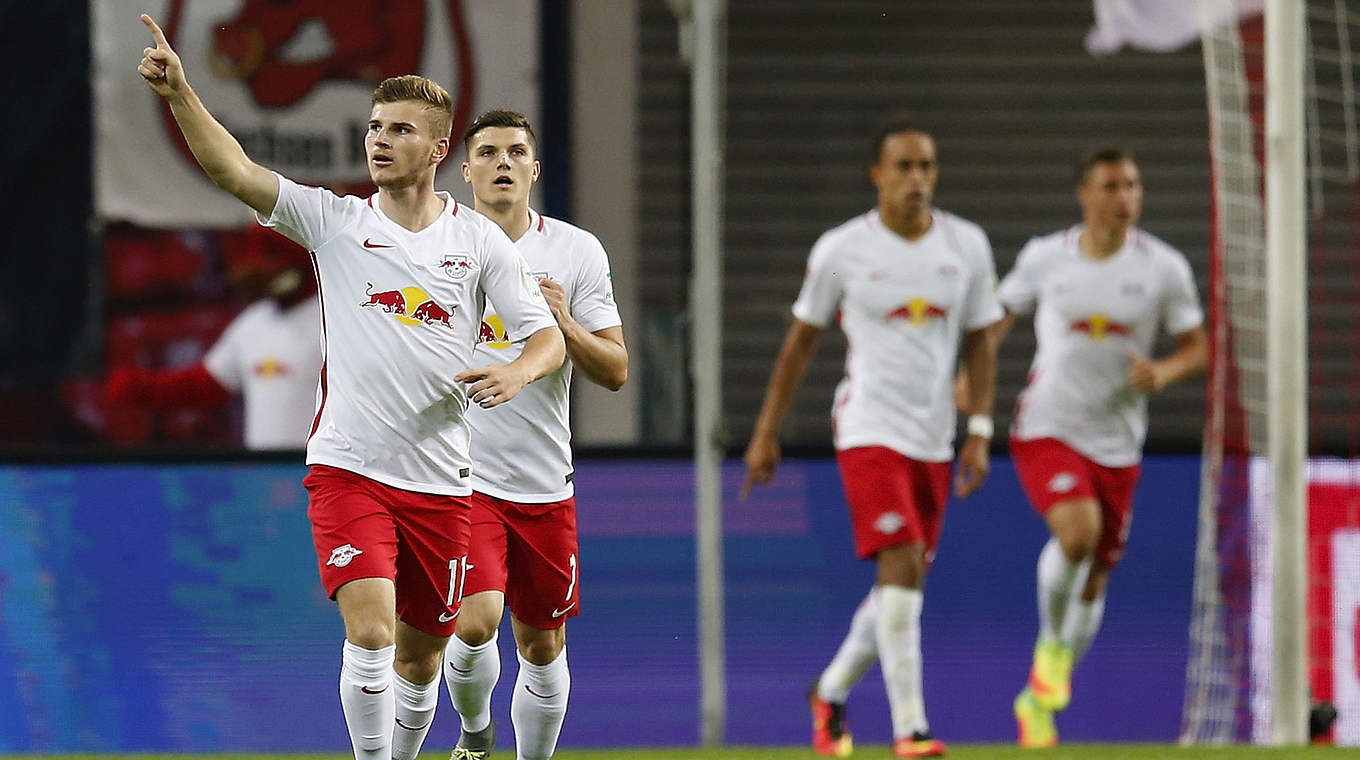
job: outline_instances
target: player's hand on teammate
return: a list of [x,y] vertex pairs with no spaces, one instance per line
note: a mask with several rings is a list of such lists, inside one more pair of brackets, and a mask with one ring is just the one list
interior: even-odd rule
[[483,408],[492,408],[508,401],[518,394],[529,381],[522,369],[513,364],[468,368],[455,376],[455,381],[472,384],[465,390],[469,399]]
[[740,493],[740,499],[745,500],[755,485],[765,485],[770,483],[779,464],[781,456],[780,447],[776,436],[755,433],[747,447],[744,457],[746,475]]
[[156,46],[145,48],[138,70],[153,91],[162,97],[169,98],[184,91],[187,87],[180,59],[168,42],[162,30],[150,16],[142,14],[140,18],[150,31]]
[[1126,354],[1130,365],[1126,376],[1131,386],[1144,393],[1151,393],[1159,391],[1166,385],[1166,381],[1161,370],[1161,366],[1158,362],[1131,351]]
[[985,480],[990,470],[989,448],[990,439],[969,435],[959,452],[955,476],[955,495],[960,498],[968,497],[979,489]]
[[547,277],[540,277],[538,283],[552,314],[560,326],[566,326],[572,319],[565,291],[561,284]]

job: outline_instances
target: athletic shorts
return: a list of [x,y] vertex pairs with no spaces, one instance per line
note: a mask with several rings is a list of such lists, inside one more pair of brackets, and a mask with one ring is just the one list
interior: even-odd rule
[[521,622],[538,629],[555,629],[580,612],[576,512],[574,498],[550,503],[524,504],[474,492],[471,498],[471,517],[470,562],[465,589],[466,594],[501,590],[512,613]]
[[451,636],[463,593],[461,584],[469,537],[469,497],[428,494],[394,488],[345,470],[323,465],[311,465],[303,483],[310,497],[308,510],[322,584],[330,598],[348,581],[366,578],[389,578],[395,584],[397,617],[414,628],[434,636]]
[[1043,516],[1056,504],[1075,499],[1088,498],[1098,502],[1101,515],[1101,533],[1096,554],[1097,561],[1112,569],[1122,557],[1132,522],[1133,495],[1140,475],[1140,466],[1110,467],[1096,463],[1056,438],[1039,438],[1025,441],[1011,439],[1010,448],[1019,480],[1034,509]]
[[951,467],[950,462],[924,462],[907,457],[887,447],[871,446],[837,451],[837,460],[850,515],[857,556],[866,559],[889,547],[917,543],[925,545],[927,563],[932,561],[938,544],[948,498]]

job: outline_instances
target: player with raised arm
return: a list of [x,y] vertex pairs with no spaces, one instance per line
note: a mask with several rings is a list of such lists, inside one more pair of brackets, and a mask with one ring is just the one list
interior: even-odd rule
[[924,579],[938,542],[949,491],[950,465],[956,420],[951,389],[961,344],[962,365],[970,380],[968,437],[960,451],[955,493],[965,497],[980,487],[988,471],[996,354],[986,328],[1002,316],[994,294],[995,269],[989,242],[982,228],[931,206],[939,171],[933,136],[907,118],[889,119],[874,138],[867,174],[877,190],[877,208],[823,234],[812,249],[805,279],[745,457],[747,473],[743,496],[753,484],[769,482],[779,462],[779,425],[813,355],[820,332],[837,319],[848,340],[846,374],[836,389],[832,413],[838,462],[859,558],[876,560],[877,581],[853,617],[850,632],[809,696],[813,715],[813,747],[819,755],[845,757],[853,750],[845,722],[845,704],[849,691],[876,658],[880,660],[891,711],[896,758],[942,756],[946,747],[931,735],[922,696],[920,626]]
[[[437,706],[440,659],[459,612],[468,548],[472,464],[465,416],[469,401],[488,408],[510,401],[528,384],[560,367],[565,355],[563,336],[523,259],[497,225],[434,189],[435,170],[448,154],[453,102],[446,91],[432,80],[410,75],[383,80],[375,90],[364,142],[369,173],[379,192],[365,199],[299,185],[252,162],[232,135],[210,115],[186,81],[180,60],[155,22],[143,14],[156,46],[145,50],[138,70],[154,91],[166,100],[192,152],[212,181],[251,207],[262,221],[311,251],[322,302],[323,359],[320,402],[307,445],[309,512],[322,583],[338,605],[346,629],[338,691],[356,759],[409,760],[417,755]],[[525,341],[521,355],[509,364],[473,366],[483,301],[493,299],[508,333]]]
[[[540,172],[535,136],[527,117],[510,110],[492,110],[478,116],[465,132],[463,176],[473,187],[476,208],[503,228],[529,264],[564,335],[569,361],[507,404],[490,410],[470,409],[474,465],[471,551],[462,612],[445,656],[444,679],[463,723],[454,760],[479,760],[488,757],[496,741],[489,700],[501,672],[496,632],[508,602],[520,664],[510,707],[518,760],[543,760],[553,755],[566,711],[570,681],[565,648],[565,621],[581,612],[577,536],[569,416],[569,390],[574,366],[599,385],[617,391],[627,379],[628,358],[605,251],[595,236],[566,222],[544,216],[529,206],[530,191]],[[522,347],[507,338],[495,299],[486,304],[476,356],[479,363],[494,365],[514,360]]]
[[[1147,395],[1202,370],[1207,360],[1207,341],[1191,268],[1181,253],[1135,226],[1141,213],[1143,191],[1137,166],[1130,152],[1110,146],[1085,154],[1078,163],[1076,180],[1083,221],[1079,226],[1028,241],[998,291],[1007,315],[993,328],[999,344],[1019,314],[1034,312],[1037,347],[1027,385],[1019,398],[1010,436],[1013,459],[1026,496],[1052,532],[1038,559],[1037,576],[1040,628],[1028,683],[1013,702],[1021,746],[1038,748],[1056,745],[1058,738],[1052,715],[1070,703],[1070,671],[1090,646],[1102,619],[1108,575],[1123,554],[1131,524],[1132,502],[1147,425]],[[1173,336],[1177,348],[1163,359],[1149,359],[1159,328]]]

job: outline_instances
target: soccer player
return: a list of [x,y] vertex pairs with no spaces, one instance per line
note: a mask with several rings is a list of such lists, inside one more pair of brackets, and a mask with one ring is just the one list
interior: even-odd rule
[[[375,89],[364,143],[369,173],[379,192],[364,199],[297,184],[252,162],[229,132],[211,116],[187,82],[180,62],[158,25],[142,15],[156,42],[139,63],[139,72],[168,103],[189,147],[211,180],[253,208],[261,220],[311,251],[322,301],[323,361],[320,402],[307,446],[309,513],[323,586],[337,602],[346,632],[338,691],[356,759],[409,760],[419,751],[437,703],[440,660],[458,614],[468,548],[471,462],[465,412],[469,401],[488,408],[508,402],[532,381],[558,368],[565,357],[563,337],[522,257],[494,223],[434,189],[435,170],[448,153],[453,104],[447,92],[431,80],[411,75],[386,79]],[[485,298],[493,299],[511,336],[527,339],[520,357],[509,364],[475,367],[471,359]]]
[[877,208],[823,234],[812,249],[805,279],[745,457],[747,472],[743,495],[755,484],[770,482],[779,461],[778,429],[823,330],[837,318],[849,341],[846,374],[836,390],[832,413],[838,462],[859,558],[876,560],[876,583],[853,618],[850,633],[810,694],[814,725],[813,745],[818,754],[843,757],[851,753],[852,740],[845,726],[845,703],[849,690],[876,657],[880,659],[891,711],[896,758],[942,756],[946,747],[931,735],[922,696],[920,634],[923,582],[937,545],[948,495],[955,422],[952,381],[960,351],[970,384],[968,436],[960,452],[955,492],[965,497],[979,488],[988,471],[996,354],[986,328],[1002,316],[994,294],[995,270],[988,238],[978,226],[931,206],[939,169],[933,136],[905,117],[893,117],[873,139],[868,175],[877,190]]
[[111,403],[155,409],[220,406],[238,392],[244,400],[244,447],[253,450],[280,450],[304,448],[315,410],[321,361],[320,340],[320,310],[310,261],[305,250],[266,228],[256,227],[248,235],[249,261],[236,269],[235,280],[262,285],[265,296],[246,307],[228,326],[201,360],[187,367],[155,371],[137,367],[117,367],[110,374],[105,391]]
[[[1040,628],[1028,683],[1013,702],[1022,747],[1047,747],[1058,743],[1053,715],[1070,703],[1070,671],[1090,646],[1102,619],[1108,575],[1123,554],[1131,522],[1132,503],[1147,424],[1147,395],[1204,369],[1208,345],[1191,269],[1180,252],[1136,227],[1141,212],[1143,191],[1134,157],[1126,150],[1110,146],[1085,154],[1076,167],[1077,196],[1083,215],[1082,225],[1028,241],[998,291],[1007,315],[993,328],[1000,343],[1018,315],[1034,311],[1037,346],[1027,386],[1020,396],[1010,436],[1011,451],[1024,491],[1053,534],[1040,553],[1037,569]],[[1160,359],[1149,359],[1159,327],[1174,337],[1175,351]]]
[[[491,693],[501,673],[496,631],[508,601],[520,665],[510,708],[518,760],[543,760],[553,755],[566,711],[570,681],[565,648],[565,622],[580,612],[578,551],[568,404],[573,365],[598,385],[617,391],[627,379],[628,357],[604,248],[592,233],[534,211],[529,204],[530,191],[540,172],[534,132],[525,116],[505,109],[482,113],[465,131],[463,176],[473,187],[476,209],[501,225],[528,262],[565,337],[569,361],[509,403],[490,410],[470,409],[474,461],[471,551],[462,611],[445,655],[444,678],[463,725],[453,759],[480,760],[489,756],[496,738],[490,712]],[[517,358],[522,347],[505,336],[497,302],[487,303],[475,355],[479,364],[499,365]]]

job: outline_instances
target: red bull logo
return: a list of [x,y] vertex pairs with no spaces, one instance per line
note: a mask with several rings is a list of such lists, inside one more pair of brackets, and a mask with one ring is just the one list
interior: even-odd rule
[[461,279],[473,270],[473,265],[468,256],[464,255],[455,254],[453,255],[446,255],[440,265],[441,270],[454,279]]
[[915,326],[922,326],[935,319],[945,319],[948,315],[948,310],[930,302],[923,298],[914,298],[888,313],[886,317],[888,321],[902,319]]
[[1101,341],[1110,336],[1127,336],[1131,334],[1131,328],[1126,325],[1110,320],[1107,315],[1096,313],[1084,319],[1072,322],[1069,327],[1069,331],[1085,333],[1094,341]]
[[495,314],[491,314],[481,323],[478,342],[494,349],[503,349],[508,348],[512,345],[505,328],[499,316]]
[[401,322],[408,325],[431,324],[439,324],[452,329],[451,318],[457,309],[457,305],[446,308],[437,303],[421,287],[409,286],[394,290],[373,292],[373,283],[369,282],[365,293],[369,300],[360,303],[361,308],[372,307],[393,315]]
[[255,364],[253,368],[253,372],[256,376],[265,378],[282,377],[291,374],[289,367],[273,357],[269,357]]

